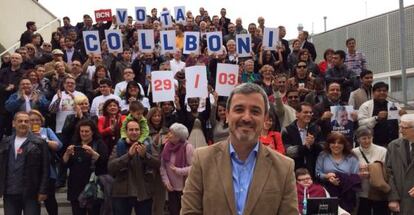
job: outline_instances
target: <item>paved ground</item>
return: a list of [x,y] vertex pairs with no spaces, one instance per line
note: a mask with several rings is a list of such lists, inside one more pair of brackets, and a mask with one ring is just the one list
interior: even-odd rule
[[[68,202],[66,198],[67,196],[65,191],[59,191],[56,193],[56,197],[59,207],[58,215],[72,215],[70,204],[70,202]],[[3,200],[4,199],[0,198],[0,215],[4,215],[3,206]],[[42,205],[41,215],[48,215],[46,210],[44,206]],[[165,211],[165,215],[168,215],[168,213],[169,212]],[[133,211],[132,214],[135,214]]]

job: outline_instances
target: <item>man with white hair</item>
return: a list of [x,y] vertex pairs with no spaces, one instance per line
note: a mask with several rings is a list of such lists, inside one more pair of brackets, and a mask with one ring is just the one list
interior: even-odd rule
[[400,131],[402,137],[391,142],[388,147],[386,158],[386,165],[389,175],[389,183],[391,187],[391,190],[388,196],[389,203],[388,206],[391,211],[399,214],[406,215],[411,214],[414,209],[414,170],[413,166],[414,160],[414,114],[406,114],[401,116],[401,121],[399,125]]

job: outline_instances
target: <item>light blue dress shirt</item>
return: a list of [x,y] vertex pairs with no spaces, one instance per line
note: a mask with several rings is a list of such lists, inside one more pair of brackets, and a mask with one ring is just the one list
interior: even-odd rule
[[249,187],[251,183],[253,177],[259,145],[258,142],[253,150],[249,154],[247,158],[244,162],[240,160],[231,143],[230,145],[230,154],[232,165],[232,170],[233,186],[236,204],[237,215],[242,215],[244,209],[248,194]]

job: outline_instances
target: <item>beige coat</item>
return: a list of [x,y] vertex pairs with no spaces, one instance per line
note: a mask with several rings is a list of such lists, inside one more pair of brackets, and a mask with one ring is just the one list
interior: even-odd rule
[[[368,98],[368,96],[366,90],[362,88],[360,88],[356,90],[351,92],[349,99],[348,104],[353,106],[355,110],[358,110],[361,105],[365,102],[371,99],[372,98]],[[372,89],[371,91],[371,97],[372,95]]]
[[[192,167],[184,188],[182,199],[182,215],[192,214],[219,215],[232,215],[236,214],[235,200],[233,186],[231,161],[228,141],[222,141],[211,146],[199,148],[195,152],[193,159]],[[292,160],[260,144],[254,171],[254,174],[250,185],[249,192],[243,214],[246,215],[268,215],[266,214],[294,215],[298,215],[297,202],[297,197],[294,173],[294,164]]]

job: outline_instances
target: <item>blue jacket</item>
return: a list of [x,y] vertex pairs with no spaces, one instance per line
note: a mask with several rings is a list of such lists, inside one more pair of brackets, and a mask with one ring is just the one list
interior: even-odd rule
[[[26,111],[25,102],[24,98],[20,98],[18,94],[18,92],[11,94],[10,96],[7,100],[5,104],[5,109],[9,112],[13,114],[19,111]],[[32,109],[36,109],[43,113],[47,112],[49,105],[50,101],[47,100],[46,97],[40,94],[39,97],[38,101],[34,102],[35,101],[30,100],[30,105]]]

